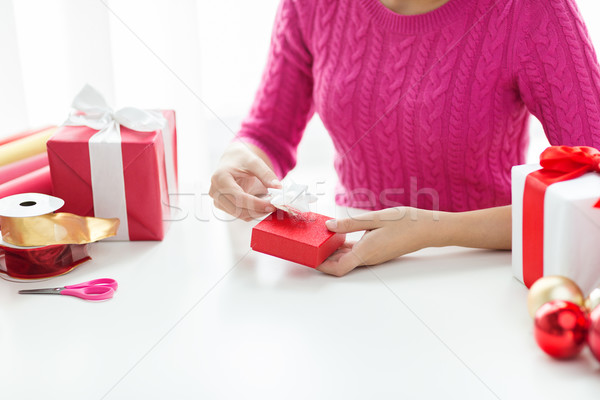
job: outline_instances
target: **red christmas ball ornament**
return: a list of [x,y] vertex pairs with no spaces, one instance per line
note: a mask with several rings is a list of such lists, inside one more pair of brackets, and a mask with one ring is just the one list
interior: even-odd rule
[[575,357],[582,349],[586,341],[590,322],[586,313],[579,305],[563,300],[554,300],[541,306],[537,311],[535,315],[534,332],[535,338],[540,348],[552,357],[563,359]]
[[600,362],[600,306],[596,306],[589,316],[590,322],[590,326],[588,334],[588,343],[591,351],[595,358]]

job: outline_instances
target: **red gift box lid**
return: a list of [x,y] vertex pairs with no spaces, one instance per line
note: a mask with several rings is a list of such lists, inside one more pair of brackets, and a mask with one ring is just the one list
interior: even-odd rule
[[318,214],[309,212],[293,216],[282,211],[276,211],[267,217],[252,229],[251,249],[311,267],[317,267],[338,248],[344,243],[345,235],[329,231],[324,222],[333,218]]

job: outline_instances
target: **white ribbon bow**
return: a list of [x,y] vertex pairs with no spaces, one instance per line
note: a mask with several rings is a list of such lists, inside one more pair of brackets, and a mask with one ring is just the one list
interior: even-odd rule
[[281,189],[268,188],[268,192],[270,197],[270,202],[274,207],[294,215],[298,214],[300,212],[309,212],[309,204],[316,201],[317,197],[307,192],[308,186],[297,184],[293,182],[283,182]]
[[116,217],[120,219],[120,226],[117,234],[112,240],[129,240],[122,155],[120,126],[122,125],[135,131],[150,132],[160,129],[163,135],[167,181],[167,189],[169,193],[176,188],[172,142],[168,122],[159,111],[151,110],[146,110],[130,107],[123,108],[115,112],[107,103],[101,94],[95,89],[89,85],[85,85],[73,101],[72,106],[75,110],[70,115],[63,125],[72,126],[85,126],[99,131],[89,139],[89,149],[94,211],[95,217],[110,218]]

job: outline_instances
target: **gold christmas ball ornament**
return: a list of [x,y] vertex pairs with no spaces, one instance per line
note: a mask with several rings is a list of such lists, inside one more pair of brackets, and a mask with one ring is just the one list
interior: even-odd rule
[[588,311],[591,312],[599,305],[600,305],[600,288],[595,288],[590,294],[585,301],[585,306]]
[[528,295],[528,310],[531,317],[534,318],[537,310],[544,304],[554,300],[562,300],[571,302],[583,307],[585,302],[583,294],[577,284],[570,279],[562,276],[547,276],[539,279],[531,286]]

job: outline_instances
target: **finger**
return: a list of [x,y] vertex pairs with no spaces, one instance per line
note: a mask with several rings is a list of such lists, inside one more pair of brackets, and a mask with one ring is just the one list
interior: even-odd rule
[[350,249],[352,250],[345,252],[337,259],[334,258],[326,260],[318,267],[316,269],[322,272],[332,275],[340,277],[345,275],[357,267],[363,264],[361,258],[356,256],[354,249]]
[[327,228],[331,231],[341,233],[347,233],[365,230],[372,230],[381,227],[382,223],[378,212],[369,212],[358,216],[340,219],[335,219],[327,220],[326,223]]
[[255,157],[248,162],[246,166],[246,170],[258,178],[265,187],[270,188],[281,188],[281,184],[279,180],[273,170],[259,157]]
[[267,212],[262,212],[254,210],[243,208],[238,207],[235,205],[228,199],[224,195],[218,199],[220,200],[215,200],[214,203],[215,207],[226,212],[236,218],[241,219],[245,221],[257,220],[262,218],[269,213]]
[[220,202],[224,200],[220,199],[224,196],[237,207],[253,210],[264,213],[265,212],[270,212],[274,211],[274,207],[266,200],[260,198],[245,192],[238,184],[231,174],[227,174],[219,178],[218,187],[213,194],[213,199]]
[[356,243],[358,242],[354,241],[345,241],[338,249],[338,251],[344,251],[351,250]]
[[263,211],[262,209],[256,210],[253,208],[241,207],[233,202],[234,198],[232,196],[221,193],[213,194],[214,203],[215,207],[222,210],[235,217],[248,221],[254,219],[259,219],[263,217],[274,210],[274,207],[270,207],[270,203]]
[[389,245],[390,238],[388,233],[383,229],[377,229],[365,232],[359,241],[353,246],[352,250],[353,256],[360,260],[360,265],[376,265],[397,257],[404,253],[402,250],[399,254],[395,247]]
[[346,242],[331,255],[325,260],[328,261],[338,261],[342,256],[350,251],[351,251],[353,244],[352,242]]
[[265,200],[249,194],[242,192],[237,192],[235,193],[221,193],[218,195],[219,201],[224,201],[225,199],[234,205],[238,208],[252,210],[261,213],[266,213],[275,211],[275,208],[272,204]]
[[219,197],[213,200],[215,208],[219,209],[236,218],[240,218],[243,210],[237,207],[232,203],[223,197]]
[[235,219],[239,219],[243,220],[247,222],[252,221],[258,221],[265,217],[269,213],[259,213],[253,210],[241,209],[221,204],[215,204],[215,207],[229,214]]

